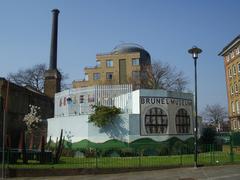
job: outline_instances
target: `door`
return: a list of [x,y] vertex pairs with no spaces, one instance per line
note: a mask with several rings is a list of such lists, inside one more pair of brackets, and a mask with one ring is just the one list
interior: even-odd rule
[[119,62],[119,83],[122,84],[126,84],[127,83],[126,70],[126,60],[124,59],[120,59]]

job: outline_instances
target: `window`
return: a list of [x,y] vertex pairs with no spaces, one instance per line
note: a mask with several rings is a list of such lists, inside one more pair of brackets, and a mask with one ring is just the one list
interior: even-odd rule
[[113,61],[111,60],[107,60],[106,62],[106,66],[109,67],[113,67]]
[[240,52],[240,47],[237,47],[236,52],[237,56]]
[[93,80],[99,80],[100,78],[100,73],[94,73],[93,76]]
[[132,74],[132,79],[135,80],[133,79],[137,80],[135,79],[140,79],[140,72],[138,71],[133,71]]
[[100,61],[99,60],[95,62],[97,63],[96,66],[96,67],[100,67]]
[[113,78],[113,73],[111,72],[107,72],[106,75],[106,79],[108,80],[112,80]]
[[176,115],[176,120],[175,118],[176,124],[176,129],[177,133],[181,134],[182,133],[189,133],[190,129],[190,117],[185,109],[179,109]]
[[134,65],[132,66],[139,65],[139,59],[138,58],[134,58],[133,60],[132,58],[132,65]]
[[231,54],[231,58],[234,58],[234,51],[232,51]]
[[231,95],[235,94],[234,93],[234,86],[231,86]]
[[79,98],[79,102],[80,104],[84,103],[84,95],[80,95]]
[[226,56],[226,61],[229,62],[230,58],[229,59],[229,55]]
[[232,110],[232,113],[235,113],[235,109],[234,102],[231,103],[232,108],[231,106]]
[[236,66],[234,65],[232,66],[233,70],[233,75],[236,75]]
[[145,126],[147,134],[154,134],[158,133],[159,134],[163,134],[167,132],[168,120],[167,114],[160,108],[155,107],[148,110],[145,116]]
[[229,76],[231,79],[232,75],[232,69],[230,68],[228,70]]
[[88,74],[85,74],[85,76],[84,80],[87,81],[88,81]]
[[239,105],[237,100],[235,103],[236,105],[236,111],[238,115],[240,113],[239,109]]

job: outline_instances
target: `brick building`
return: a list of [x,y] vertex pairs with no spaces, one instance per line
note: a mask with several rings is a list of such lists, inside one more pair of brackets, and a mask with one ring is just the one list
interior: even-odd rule
[[[13,83],[9,82],[9,89],[7,88],[8,82],[5,78],[0,78],[0,119],[1,127],[3,123],[4,107],[6,101],[7,93],[7,89],[8,89],[8,107],[5,122],[6,122],[5,129],[5,134],[10,135],[11,139],[11,146],[14,148],[18,147],[19,140],[20,134],[25,128],[23,120],[24,116],[30,112],[29,105],[35,105],[40,107],[40,115],[42,120],[43,120],[41,124],[39,130],[38,128],[34,134],[35,136],[35,142],[40,142],[41,135],[47,136],[47,124],[46,119],[52,117],[54,113],[54,107],[53,100],[44,94],[35,90],[25,87],[19,86]],[[2,128],[0,128],[1,138],[1,146],[2,144]]]
[[218,54],[224,57],[225,72],[228,101],[228,112],[231,126],[231,130],[238,131],[240,130],[240,101],[240,35],[239,35],[223,48],[223,50]]

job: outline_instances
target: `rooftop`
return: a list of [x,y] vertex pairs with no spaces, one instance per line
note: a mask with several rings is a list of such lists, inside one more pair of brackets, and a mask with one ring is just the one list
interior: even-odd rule
[[228,45],[224,47],[220,53],[217,55],[221,56],[219,55],[224,56],[226,52],[230,50],[235,44],[236,46],[236,43],[240,42],[240,35],[237,36],[237,37],[233,39],[229,44],[228,42]]

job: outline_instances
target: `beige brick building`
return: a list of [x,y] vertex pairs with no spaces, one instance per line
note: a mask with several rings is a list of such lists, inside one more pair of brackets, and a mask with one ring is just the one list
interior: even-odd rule
[[150,55],[144,48],[136,44],[122,44],[117,46],[109,53],[101,54],[97,54],[96,57],[97,61],[97,65],[93,67],[85,67],[84,72],[85,70],[85,79],[77,81],[73,81],[73,88],[86,87],[96,85],[119,84],[125,84],[129,83],[133,84],[135,89],[141,87],[141,78],[146,70],[147,65],[151,65],[151,60]]
[[224,57],[225,73],[226,79],[226,83],[228,99],[228,109],[229,117],[231,124],[231,130],[238,131],[240,131],[240,35],[233,39],[225,48],[224,46],[223,50],[218,54]]

